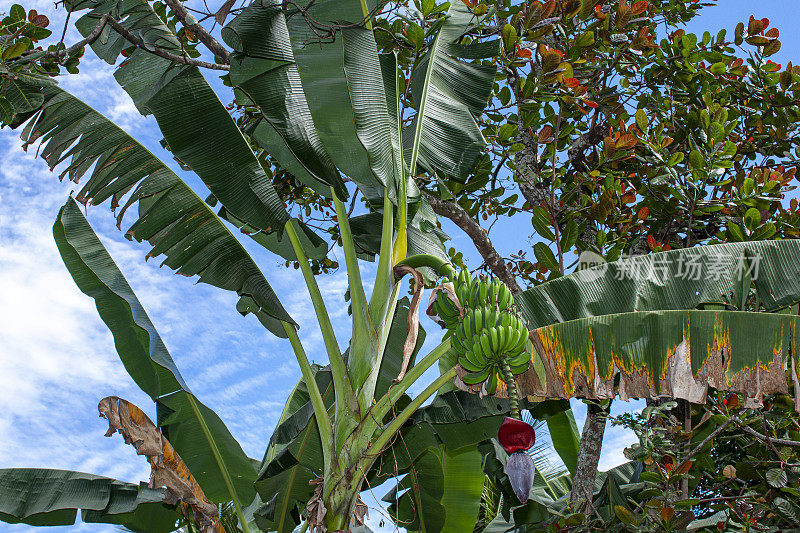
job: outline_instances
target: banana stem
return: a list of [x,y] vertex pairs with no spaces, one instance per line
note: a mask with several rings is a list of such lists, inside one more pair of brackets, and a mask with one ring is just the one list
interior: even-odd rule
[[516,384],[516,380],[513,374],[505,355],[500,358],[500,362],[503,374],[503,378],[507,386],[507,388],[510,405],[511,417],[521,420],[519,406],[519,392]]

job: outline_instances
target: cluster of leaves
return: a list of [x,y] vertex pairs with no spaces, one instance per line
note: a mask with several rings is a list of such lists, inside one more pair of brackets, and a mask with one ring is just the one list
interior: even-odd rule
[[[784,395],[766,398],[762,409],[743,408],[738,395],[718,393],[704,406],[692,406],[692,427],[688,431],[681,421],[683,414],[673,401],[649,406],[640,414],[627,414],[616,418],[613,423],[635,430],[640,442],[625,450],[627,458],[643,463],[644,469],[639,478],[645,486],[635,499],[615,508],[617,517],[627,531],[683,531],[689,525],[698,531],[773,531],[795,526],[800,518],[800,485],[798,415],[790,398]],[[742,429],[748,428],[761,436],[756,437]]]
[[[535,283],[563,274],[570,253],[591,250],[611,261],[625,255],[707,243],[797,236],[798,203],[782,203],[783,194],[792,189],[797,169],[798,68],[788,64],[785,68],[767,58],[780,49],[779,31],[763,18],[740,23],[730,38],[725,30],[697,36],[678,28],[714,4],[691,1],[597,0],[498,2],[463,0],[475,14],[496,14],[466,36],[464,41],[499,34],[504,46],[495,60],[502,65],[482,125],[490,147],[465,182],[438,175],[420,180],[430,191],[457,202],[476,220],[492,223],[502,216],[530,216],[535,233],[531,238],[544,241],[530,254],[522,250],[505,258],[509,269],[524,280]],[[411,72],[429,45],[445,6],[429,0],[386,15],[376,20],[376,39],[384,51],[395,51],[404,70]]]
[[[22,115],[38,108],[42,101],[39,96],[30,92],[21,84],[16,81],[31,76],[40,77],[59,72],[59,66],[53,58],[43,58],[39,65],[32,65],[26,58],[33,55],[42,56],[42,47],[38,45],[38,41],[49,37],[52,33],[47,27],[50,23],[49,19],[35,10],[26,11],[21,5],[13,4],[7,15],[0,13],[0,74],[7,82],[0,84],[0,123],[13,123],[18,115]],[[70,71],[77,71],[77,59],[68,56],[62,65]],[[50,45],[50,50],[55,51],[60,45]]]

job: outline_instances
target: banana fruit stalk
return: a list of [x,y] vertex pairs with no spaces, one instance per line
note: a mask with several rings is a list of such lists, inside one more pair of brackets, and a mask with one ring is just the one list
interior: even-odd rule
[[431,296],[428,312],[441,325],[448,330],[447,335],[451,337],[452,349],[458,354],[458,363],[467,372],[462,379],[466,385],[484,384],[485,391],[489,394],[495,394],[498,378],[508,381],[503,372],[506,361],[511,370],[511,379],[527,370],[530,360],[531,348],[527,328],[522,319],[508,287],[499,280],[486,277],[472,278],[466,269],[457,274],[448,276],[445,283],[436,288]]

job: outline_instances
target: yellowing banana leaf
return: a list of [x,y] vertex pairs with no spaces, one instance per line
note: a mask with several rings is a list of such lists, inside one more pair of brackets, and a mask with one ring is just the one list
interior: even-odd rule
[[254,493],[252,483],[256,476],[255,466],[245,454],[218,416],[195,398],[189,390],[160,336],[124,277],[81,213],[76,203],[70,199],[61,211],[54,227],[54,234],[59,251],[65,264],[80,290],[94,299],[100,316],[112,332],[116,349],[124,366],[137,385],[156,402],[160,425],[201,485],[208,497],[214,501],[228,501],[240,499],[246,503],[252,500]]
[[223,533],[224,529],[219,518],[219,510],[216,505],[210,502],[186,465],[169,442],[160,432],[158,428],[141,409],[121,398],[111,396],[100,401],[99,406],[100,415],[108,421],[109,427],[106,436],[111,436],[118,431],[124,438],[126,443],[131,444],[139,455],[146,456],[151,466],[151,475],[150,484],[153,488],[165,487],[164,500],[170,504],[180,503],[186,517],[193,520],[200,528],[201,533]]
[[[229,113],[196,67],[179,65],[137,48],[115,71],[115,78],[128,93],[141,112],[155,116],[168,147],[177,158],[193,170],[227,209],[236,217],[261,230],[281,231],[288,217],[284,204]],[[76,22],[76,26],[85,36],[92,31],[103,14],[112,13],[123,26],[147,43],[181,55],[180,45],[174,34],[162,21],[145,0],[105,1],[81,0],[71,5],[71,11],[92,10]],[[98,39],[91,45],[96,54],[110,64],[115,64],[122,49],[130,45],[112,30],[102,39]]]
[[727,311],[690,310],[686,311],[648,311],[607,315],[574,320],[542,327],[531,332],[536,357],[540,358],[544,368],[543,375],[530,371],[518,379],[521,394],[554,398],[612,398],[617,394],[621,399],[669,397],[685,399],[694,403],[704,403],[709,387],[744,394],[748,406],[760,405],[763,395],[775,393],[787,393],[786,371],[789,367],[797,384],[797,361],[795,349],[798,332],[798,317],[794,315]]
[[151,489],[144,483],[127,483],[96,475],[70,471],[32,468],[0,469],[0,520],[12,524],[21,523],[36,526],[74,525],[77,517],[77,510],[82,509],[83,522],[118,524],[132,531],[154,533],[175,531],[180,514],[175,507],[164,503],[164,489]]

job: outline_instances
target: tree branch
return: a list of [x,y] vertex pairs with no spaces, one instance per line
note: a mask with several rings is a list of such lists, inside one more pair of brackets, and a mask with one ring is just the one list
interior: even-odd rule
[[423,191],[426,199],[437,214],[451,220],[471,238],[476,248],[492,272],[509,287],[513,295],[522,291],[515,278],[509,270],[502,256],[497,252],[487,234],[479,224],[456,202],[443,200],[427,191]]
[[222,70],[227,71],[231,68],[227,65],[211,63],[180,56],[166,51],[158,47],[150,46],[138,37],[129,31],[117,21],[112,18],[108,18],[107,23],[124,38],[139,48],[147,52],[180,64],[191,65],[214,70]]
[[[94,43],[100,35],[107,24],[125,39],[138,48],[144,51],[180,64],[196,66],[207,69],[228,71],[230,67],[226,64],[215,64],[178,55],[148,44],[129,31],[116,20],[106,14],[99,19],[97,24],[87,37],[65,49],[41,53],[34,57],[41,58],[55,58],[60,60],[75,53],[85,46]],[[33,56],[33,52],[26,54]]]
[[229,65],[230,60],[228,51],[203,27],[199,23],[195,18],[186,8],[180,0],[165,0],[165,2],[185,27],[189,30],[224,64]]
[[[53,57],[59,59],[69,56],[77,52],[86,45],[91,45],[100,35],[107,22],[110,17],[107,14],[102,16],[93,30],[87,37],[65,49],[49,52],[45,52],[41,57]],[[61,41],[63,44],[63,36]],[[69,11],[68,15],[72,13]]]

